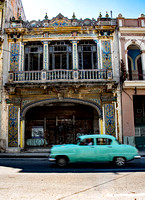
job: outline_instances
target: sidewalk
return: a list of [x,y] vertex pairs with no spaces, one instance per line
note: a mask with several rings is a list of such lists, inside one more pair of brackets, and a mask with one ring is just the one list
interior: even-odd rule
[[[24,152],[20,153],[0,153],[0,158],[48,158],[49,157],[49,153],[45,153],[41,152],[35,153],[36,152],[30,153],[31,152],[27,153],[29,152]],[[139,153],[141,157],[145,157],[145,151],[139,151]]]
[[48,158],[49,157],[49,153],[0,153],[0,158]]

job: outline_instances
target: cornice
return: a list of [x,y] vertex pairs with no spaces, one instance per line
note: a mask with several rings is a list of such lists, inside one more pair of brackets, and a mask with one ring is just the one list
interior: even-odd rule
[[136,88],[145,89],[145,81],[141,80],[143,81],[135,81],[131,80],[133,81],[124,81],[124,83],[123,88],[127,89],[131,89],[134,88],[132,89]]
[[124,33],[144,33],[145,35],[145,27],[119,27],[119,31],[121,34]]

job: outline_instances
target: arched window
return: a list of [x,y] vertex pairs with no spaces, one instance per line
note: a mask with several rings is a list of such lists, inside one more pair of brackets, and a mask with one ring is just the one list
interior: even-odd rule
[[138,46],[134,44],[131,45],[127,48],[128,52],[128,66],[129,80],[143,80],[142,62],[141,57],[141,51],[139,47],[140,46]]

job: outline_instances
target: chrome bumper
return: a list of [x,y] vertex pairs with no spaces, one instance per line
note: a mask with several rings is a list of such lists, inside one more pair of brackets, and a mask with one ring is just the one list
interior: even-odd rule
[[51,158],[47,159],[51,162],[55,162],[57,160],[53,158]]
[[141,157],[139,154],[138,156],[134,156],[134,159],[140,159]]

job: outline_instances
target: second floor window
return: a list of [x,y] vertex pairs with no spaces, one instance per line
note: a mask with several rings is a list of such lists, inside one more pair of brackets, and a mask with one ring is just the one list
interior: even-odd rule
[[50,70],[57,69],[65,69],[69,70],[72,69],[72,46],[70,42],[68,41],[53,41],[49,46],[49,68]]
[[142,66],[141,51],[139,46],[135,44],[130,45],[127,49],[128,51],[128,68],[129,80],[143,80],[143,70]]
[[95,42],[93,41],[89,41],[85,40],[87,41],[80,41],[78,44],[78,55],[79,65],[79,69],[96,69],[98,68],[97,61],[97,46]]
[[42,70],[43,68],[43,45],[39,42],[30,42],[32,43],[27,43],[25,47],[25,71],[33,71]]

